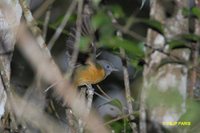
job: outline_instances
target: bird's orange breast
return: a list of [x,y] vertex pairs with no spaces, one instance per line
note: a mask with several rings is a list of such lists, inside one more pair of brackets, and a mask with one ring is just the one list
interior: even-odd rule
[[74,82],[75,86],[80,86],[88,84],[95,84],[101,81],[105,78],[105,72],[103,68],[99,66],[97,68],[97,66],[93,64],[89,64],[85,66],[81,66],[76,69],[74,75],[75,73],[74,78]]

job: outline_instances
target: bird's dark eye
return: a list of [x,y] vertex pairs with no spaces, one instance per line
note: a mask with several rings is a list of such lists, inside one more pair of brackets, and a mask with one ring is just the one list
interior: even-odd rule
[[108,65],[105,67],[108,69],[111,67]]

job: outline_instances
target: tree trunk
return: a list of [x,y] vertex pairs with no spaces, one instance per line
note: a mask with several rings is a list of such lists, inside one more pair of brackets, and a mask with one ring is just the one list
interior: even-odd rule
[[10,76],[11,70],[10,65],[12,57],[13,51],[14,51],[14,47],[16,40],[16,35],[18,26],[19,26],[22,13],[21,7],[20,6],[18,2],[18,0],[1,0],[0,3],[0,73],[1,71],[0,76],[0,116],[1,118],[4,113],[4,108],[7,98],[6,90],[10,88],[8,88],[10,85]]
[[[153,30],[149,29],[147,37],[147,45],[155,49],[146,49],[146,57],[145,59],[147,64],[144,69],[143,75],[144,75],[143,91],[142,98],[147,104],[148,110],[150,115],[150,120],[160,123],[165,122],[171,122],[179,120],[180,115],[184,113],[185,109],[185,104],[187,88],[187,82],[188,70],[186,66],[181,64],[175,63],[167,63],[161,66],[160,65],[163,60],[170,60],[188,62],[190,52],[189,49],[183,49],[169,50],[169,46],[166,42],[166,38],[171,39],[177,35],[182,34],[188,33],[188,22],[187,18],[182,15],[182,8],[188,7],[187,0],[151,0],[151,6],[150,17],[157,20],[163,24],[164,28],[164,36]],[[166,6],[171,3],[170,10]],[[173,11],[173,6],[177,7]],[[161,50],[154,50],[159,49]]]

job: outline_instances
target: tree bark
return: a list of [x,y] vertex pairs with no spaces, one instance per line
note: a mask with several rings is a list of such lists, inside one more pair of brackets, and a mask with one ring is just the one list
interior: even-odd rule
[[[147,45],[148,45],[156,49],[160,49],[166,53],[170,53],[167,55],[159,51],[150,49],[146,49],[146,56],[145,60],[147,64],[144,69],[143,76],[144,74],[144,81],[143,85],[142,98],[141,100],[146,102],[150,113],[150,118],[152,121],[160,123],[165,122],[171,122],[179,120],[180,115],[184,113],[185,109],[185,104],[187,88],[187,76],[188,71],[187,66],[176,63],[170,64],[172,63],[165,64],[159,68],[159,66],[164,59],[168,59],[178,61],[183,61],[187,62],[189,58],[190,51],[187,49],[169,50],[169,47],[165,39],[171,39],[177,35],[182,34],[188,33],[188,23],[187,19],[182,14],[182,9],[188,5],[187,0],[172,0],[168,1],[164,0],[165,1],[159,0],[151,0],[151,6],[150,17],[159,21],[164,25],[164,36],[155,31],[151,29],[148,30],[147,41]],[[167,16],[166,10],[166,6],[167,2],[171,2],[175,4],[176,8],[172,13],[171,16]],[[174,97],[179,97],[180,101],[179,102],[175,101],[170,101],[170,98]],[[156,94],[168,94],[168,99],[163,100],[163,95],[153,95]],[[149,101],[159,101],[157,102],[149,104]],[[175,102],[176,106],[169,106],[174,104]],[[144,110],[143,106],[140,110]],[[179,94],[176,96],[177,92]],[[172,9],[167,9],[168,10]]]
[[13,0],[1,0],[0,5],[0,73],[1,71],[0,76],[0,116],[1,118],[4,113],[4,109],[7,98],[6,89],[10,89],[9,88],[5,88],[10,86],[10,78],[11,70],[10,65],[14,49],[14,47],[16,40],[17,29],[20,23],[22,12],[21,8],[17,0],[11,1]]

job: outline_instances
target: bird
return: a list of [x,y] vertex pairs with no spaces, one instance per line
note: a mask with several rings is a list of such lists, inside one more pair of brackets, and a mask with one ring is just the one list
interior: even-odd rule
[[102,81],[109,75],[113,72],[116,71],[118,71],[118,69],[113,67],[113,65],[109,62],[105,60],[97,60],[95,63],[90,60],[91,61],[86,61],[88,62],[84,65],[81,65],[76,68],[73,75],[73,84],[78,87],[78,86],[91,85],[96,84]]
[[[78,64],[77,67],[76,66],[72,75],[72,83],[77,87],[87,85],[91,85],[96,84],[102,81],[114,71],[118,71],[109,61],[96,59],[97,55],[96,42],[99,38],[98,31],[95,31],[91,24],[91,14],[87,12],[89,11],[87,10],[83,10],[81,28],[81,37],[87,37],[91,38],[87,45],[84,46],[88,49],[85,51],[81,51],[79,50],[78,58],[76,63]],[[66,52],[68,57],[69,57],[73,54],[74,50],[74,46],[76,38],[75,37],[77,31],[76,28],[72,28],[71,32],[69,32],[69,35],[66,43],[66,47],[67,51]]]

